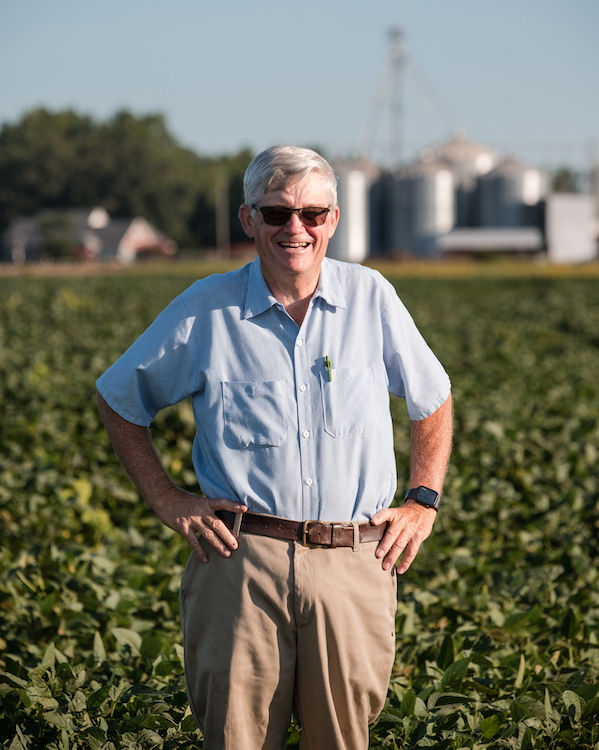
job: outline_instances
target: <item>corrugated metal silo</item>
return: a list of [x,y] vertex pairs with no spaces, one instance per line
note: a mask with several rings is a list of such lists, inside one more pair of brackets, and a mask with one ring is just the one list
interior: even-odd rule
[[450,170],[433,161],[422,159],[398,171],[390,182],[390,187],[387,241],[392,252],[407,252],[419,256],[437,256],[437,239],[439,235],[449,231],[453,227],[455,219],[454,179]]
[[340,220],[336,231],[329,243],[327,253],[330,257],[340,260],[352,262],[361,262],[368,256],[370,241],[369,192],[372,181],[378,176],[378,169],[368,161],[361,160],[344,162],[338,161],[332,165],[338,177],[338,203],[340,210]]
[[450,169],[454,177],[456,194],[456,226],[461,227],[474,226],[478,225],[478,212],[476,188],[477,178],[491,171],[500,162],[500,156],[496,151],[484,145],[469,139],[463,133],[458,132],[448,141],[432,149],[430,153],[437,163]]
[[491,171],[479,178],[478,183],[480,218],[480,225],[484,227],[505,227],[538,226],[542,220],[540,204],[547,192],[547,182],[544,173],[512,158],[508,158]]

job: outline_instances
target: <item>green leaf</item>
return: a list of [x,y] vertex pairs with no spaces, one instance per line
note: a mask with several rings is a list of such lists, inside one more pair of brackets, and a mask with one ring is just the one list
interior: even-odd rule
[[520,746],[521,750],[531,750],[534,748],[533,739],[532,733],[530,727],[527,727],[522,736],[521,742]]
[[43,714],[45,721],[59,728],[67,730],[72,727],[72,715],[69,713],[65,713],[55,710],[54,711],[50,711]]
[[119,700],[123,703],[127,702],[134,696],[141,696],[149,700],[153,699],[164,700],[168,697],[168,694],[149,685],[145,684],[135,684],[122,693]]
[[38,668],[40,671],[44,672],[54,666],[56,659],[56,653],[54,643],[50,642],[46,649],[41,663]]
[[184,666],[184,650],[180,643],[175,643],[174,646],[175,652],[177,655],[179,659],[182,666]]
[[399,717],[389,713],[381,713],[379,717],[379,721],[390,723],[396,723],[401,724],[403,720]]
[[531,696],[523,695],[515,699],[512,703],[510,709],[513,717],[515,721],[520,721],[532,717],[543,719],[547,716],[545,705]]
[[456,725],[460,718],[459,712],[454,712],[447,715],[441,717],[435,721],[435,731],[449,731]]
[[56,674],[59,678],[65,682],[68,680],[74,679],[74,676],[70,666],[64,662],[57,665]]
[[545,688],[544,705],[545,710],[545,714],[547,718],[554,718],[557,712],[555,712],[552,706],[551,698],[549,692],[547,688]]
[[491,740],[503,726],[505,718],[505,715],[496,713],[483,719],[480,723],[480,729],[484,739]]
[[599,697],[594,697],[586,703],[582,712],[581,718],[583,721],[587,721],[592,718],[599,715]]
[[93,647],[93,652],[94,660],[97,665],[100,665],[106,661],[107,657],[105,649],[100,632],[95,630],[94,634]]
[[407,690],[404,696],[401,703],[401,711],[404,716],[410,716],[414,714],[414,711],[416,699],[416,693],[412,690]]
[[160,662],[155,666],[154,670],[154,674],[158,676],[166,676],[174,674],[179,674],[181,670],[181,664],[177,661],[169,660],[165,660]]
[[574,690],[583,700],[588,701],[595,697],[599,692],[599,680],[593,684],[584,683],[580,685],[573,688]]
[[574,611],[569,608],[561,624],[560,631],[566,639],[571,640],[578,634],[579,628],[579,622]]
[[28,750],[29,746],[29,743],[23,741],[22,736],[18,727],[17,728],[17,733],[14,737],[8,749],[9,750]]
[[0,682],[5,683],[14,687],[19,687],[26,688],[29,684],[27,681],[12,674],[4,671],[0,671]]
[[152,660],[156,659],[163,649],[166,642],[165,638],[151,633],[146,633],[142,638],[141,649],[140,647],[141,655]]
[[565,690],[562,695],[562,699],[567,710],[568,717],[573,725],[578,725],[580,722],[585,703],[583,699],[576,693],[570,690]]
[[473,647],[473,651],[479,653],[492,653],[495,649],[495,643],[491,637],[486,633],[482,633],[478,638],[476,642]]
[[98,690],[91,694],[87,699],[87,710],[91,713],[96,712],[108,697],[111,689],[111,685],[107,684],[102,687]]
[[425,722],[420,722],[413,731],[410,736],[409,741],[411,745],[416,745],[426,734],[427,726]]
[[192,715],[188,715],[182,719],[180,725],[181,731],[185,732],[189,732],[197,730],[197,726],[194,719]]
[[516,631],[529,627],[531,623],[537,622],[540,618],[542,614],[542,609],[540,606],[536,606],[529,610],[511,615],[505,621],[503,627],[505,630]]
[[86,703],[86,697],[84,691],[78,690],[73,697],[70,704],[71,710],[77,713],[85,711],[87,706]]
[[95,747],[100,748],[106,743],[107,738],[105,733],[98,727],[93,726],[80,730],[80,736],[87,739],[91,748]]
[[429,709],[436,706],[454,705],[471,702],[475,699],[462,693],[452,692],[444,692],[442,693],[435,693],[431,694],[431,698],[436,695],[431,705],[430,697],[427,703]]
[[121,726],[121,732],[130,732],[137,731],[144,728],[149,729],[157,729],[173,727],[175,724],[171,718],[165,715],[159,714],[143,714],[126,719]]
[[53,609],[55,603],[57,599],[57,593],[53,593],[46,596],[40,603],[40,611],[45,617],[49,616]]
[[40,704],[43,708],[50,709],[58,707],[58,701],[53,698],[48,685],[41,681],[37,681],[26,688],[26,693],[32,704]]
[[522,686],[525,673],[525,669],[526,665],[525,658],[523,653],[520,654],[520,659],[518,672],[516,678],[514,682],[514,689],[519,690]]
[[441,670],[446,670],[455,660],[453,640],[450,634],[447,634],[443,641],[437,657],[437,664]]
[[142,642],[142,637],[137,632],[127,628],[116,627],[110,631],[120,645],[130,648],[131,652],[134,656],[139,656]]
[[425,703],[420,697],[416,697],[414,708],[414,714],[416,717],[423,718],[428,716],[428,711]]
[[453,686],[458,687],[464,678],[467,672],[470,660],[469,658],[464,658],[454,662],[445,670],[440,683],[440,692],[444,692],[446,687]]

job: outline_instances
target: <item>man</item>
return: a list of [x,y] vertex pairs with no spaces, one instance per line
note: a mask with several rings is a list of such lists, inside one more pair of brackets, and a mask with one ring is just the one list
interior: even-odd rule
[[[258,258],[243,269],[198,281],[171,304],[123,356],[98,381],[99,407],[115,450],[138,489],[162,521],[185,538],[192,552],[181,584],[181,607],[187,688],[192,713],[203,731],[205,749],[250,750],[283,748],[292,710],[302,727],[302,747],[309,750],[362,749],[368,746],[368,725],[382,710],[394,657],[395,563],[403,551],[398,571],[404,574],[433,527],[451,445],[451,399],[449,378],[420,335],[391,285],[373,270],[324,258],[339,219],[335,176],[329,164],[312,150],[276,146],[258,155],[249,166],[244,179],[245,201],[238,214],[247,236],[255,240]],[[191,395],[197,428],[192,457],[204,498],[179,490],[164,471],[152,447],[149,426],[158,410]],[[388,391],[405,398],[412,423],[411,492],[404,506],[389,508],[397,487]]]

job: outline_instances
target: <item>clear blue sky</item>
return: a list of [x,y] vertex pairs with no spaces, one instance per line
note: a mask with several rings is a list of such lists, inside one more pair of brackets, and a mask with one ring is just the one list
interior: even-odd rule
[[[247,145],[257,150],[277,142],[321,146],[330,157],[349,154],[357,145],[388,50],[387,29],[399,24],[406,34],[406,51],[413,62],[406,68],[403,97],[405,152],[410,155],[459,126],[472,138],[520,156],[538,165],[583,164],[599,139],[599,0],[306,0],[302,2],[218,0],[104,0],[98,3],[87,0],[4,0],[0,2],[0,123],[13,122],[32,107],[67,108],[105,118],[123,107],[137,113],[164,112],[171,130],[181,142],[204,154],[228,153]],[[383,156],[389,131],[383,113],[373,156]]]

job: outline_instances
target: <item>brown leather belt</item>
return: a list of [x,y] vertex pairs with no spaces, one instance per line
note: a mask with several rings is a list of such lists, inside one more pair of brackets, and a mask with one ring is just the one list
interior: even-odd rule
[[[354,526],[350,523],[338,523],[309,520],[300,522],[263,514],[255,514],[247,512],[241,515],[241,524],[235,522],[237,515],[231,511],[221,510],[216,513],[225,523],[229,529],[242,532],[292,541],[297,541],[310,548],[329,547],[354,547]],[[365,522],[359,524],[359,532],[360,542],[380,541],[386,530],[387,524],[375,526]]]

